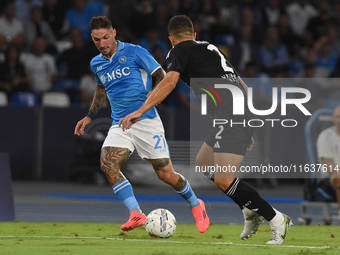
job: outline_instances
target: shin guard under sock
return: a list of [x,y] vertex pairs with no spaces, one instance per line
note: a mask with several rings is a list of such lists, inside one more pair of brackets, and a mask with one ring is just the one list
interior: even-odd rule
[[252,186],[236,177],[232,183],[224,193],[228,196],[239,206],[241,210],[245,207],[261,215],[268,221],[272,220],[276,214],[276,213],[271,205],[259,195],[259,194]]

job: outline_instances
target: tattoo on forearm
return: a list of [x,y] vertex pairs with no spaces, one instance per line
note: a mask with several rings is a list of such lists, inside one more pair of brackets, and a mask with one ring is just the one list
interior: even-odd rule
[[158,68],[152,75],[155,79],[155,84],[157,85],[165,76],[165,70],[164,72],[163,68]]
[[90,109],[90,111],[94,112],[96,115],[105,101],[106,97],[106,92],[104,87],[105,86],[97,85],[95,90],[93,100]]
[[162,170],[160,169],[166,167],[169,163],[169,159],[164,158],[162,159],[154,159],[153,158],[152,163],[154,170]]
[[109,147],[105,147],[102,149],[100,163],[101,161],[101,169],[106,176],[112,186],[124,180],[125,178],[123,174],[121,172],[121,167],[124,162],[128,159],[131,153],[130,150],[123,148]]

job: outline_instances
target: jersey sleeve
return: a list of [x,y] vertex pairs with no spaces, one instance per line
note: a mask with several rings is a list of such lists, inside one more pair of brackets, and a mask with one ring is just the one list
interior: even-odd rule
[[139,46],[136,46],[135,53],[135,59],[138,64],[139,65],[150,75],[157,69],[161,66],[160,65],[149,52],[145,49]]
[[181,73],[183,73],[187,64],[188,59],[186,55],[187,54],[180,54],[180,51],[177,49],[179,48],[173,48],[173,49],[169,51],[165,64],[166,64],[166,72],[175,71]]
[[93,63],[93,59],[90,63],[90,67],[92,72],[93,72],[95,79],[96,83],[99,85],[103,85],[100,79],[97,74],[96,69]]
[[328,132],[321,132],[317,140],[317,155],[320,162],[322,158],[326,158],[331,159],[333,158],[333,155],[331,143],[329,140]]

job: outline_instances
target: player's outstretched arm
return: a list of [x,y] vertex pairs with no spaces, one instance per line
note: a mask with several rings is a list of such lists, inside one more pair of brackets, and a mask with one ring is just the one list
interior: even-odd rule
[[161,67],[159,67],[159,68],[155,70],[152,74],[152,75],[155,79],[155,85],[158,85],[160,81],[164,78],[166,74],[163,68]]
[[90,107],[89,114],[78,122],[75,128],[74,135],[78,135],[79,136],[84,135],[84,128],[92,122],[92,118],[96,115],[101,107],[105,101],[106,97],[106,92],[104,86],[100,85],[97,84],[94,94],[93,100],[91,105]]
[[[159,67],[157,70],[152,73],[152,75],[155,79],[155,84],[154,82],[153,88],[155,88],[164,77],[165,77],[166,73],[162,67]],[[152,91],[151,91],[147,94],[147,98],[151,95]],[[156,105],[156,106],[160,104],[159,103],[157,104]]]
[[163,101],[171,92],[175,87],[178,81],[180,74],[175,71],[171,71],[166,74],[164,78],[155,88],[148,97],[147,99],[141,107],[136,111],[126,116],[119,121],[119,127],[122,127],[123,131],[127,129],[131,128],[131,126],[139,120],[142,115],[153,107]]

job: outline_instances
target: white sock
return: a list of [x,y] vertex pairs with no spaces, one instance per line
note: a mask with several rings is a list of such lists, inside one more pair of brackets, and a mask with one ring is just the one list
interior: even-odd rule
[[274,208],[273,208],[276,213],[276,214],[273,219],[269,221],[269,224],[274,227],[276,227],[280,225],[284,222],[284,218],[283,214]]

